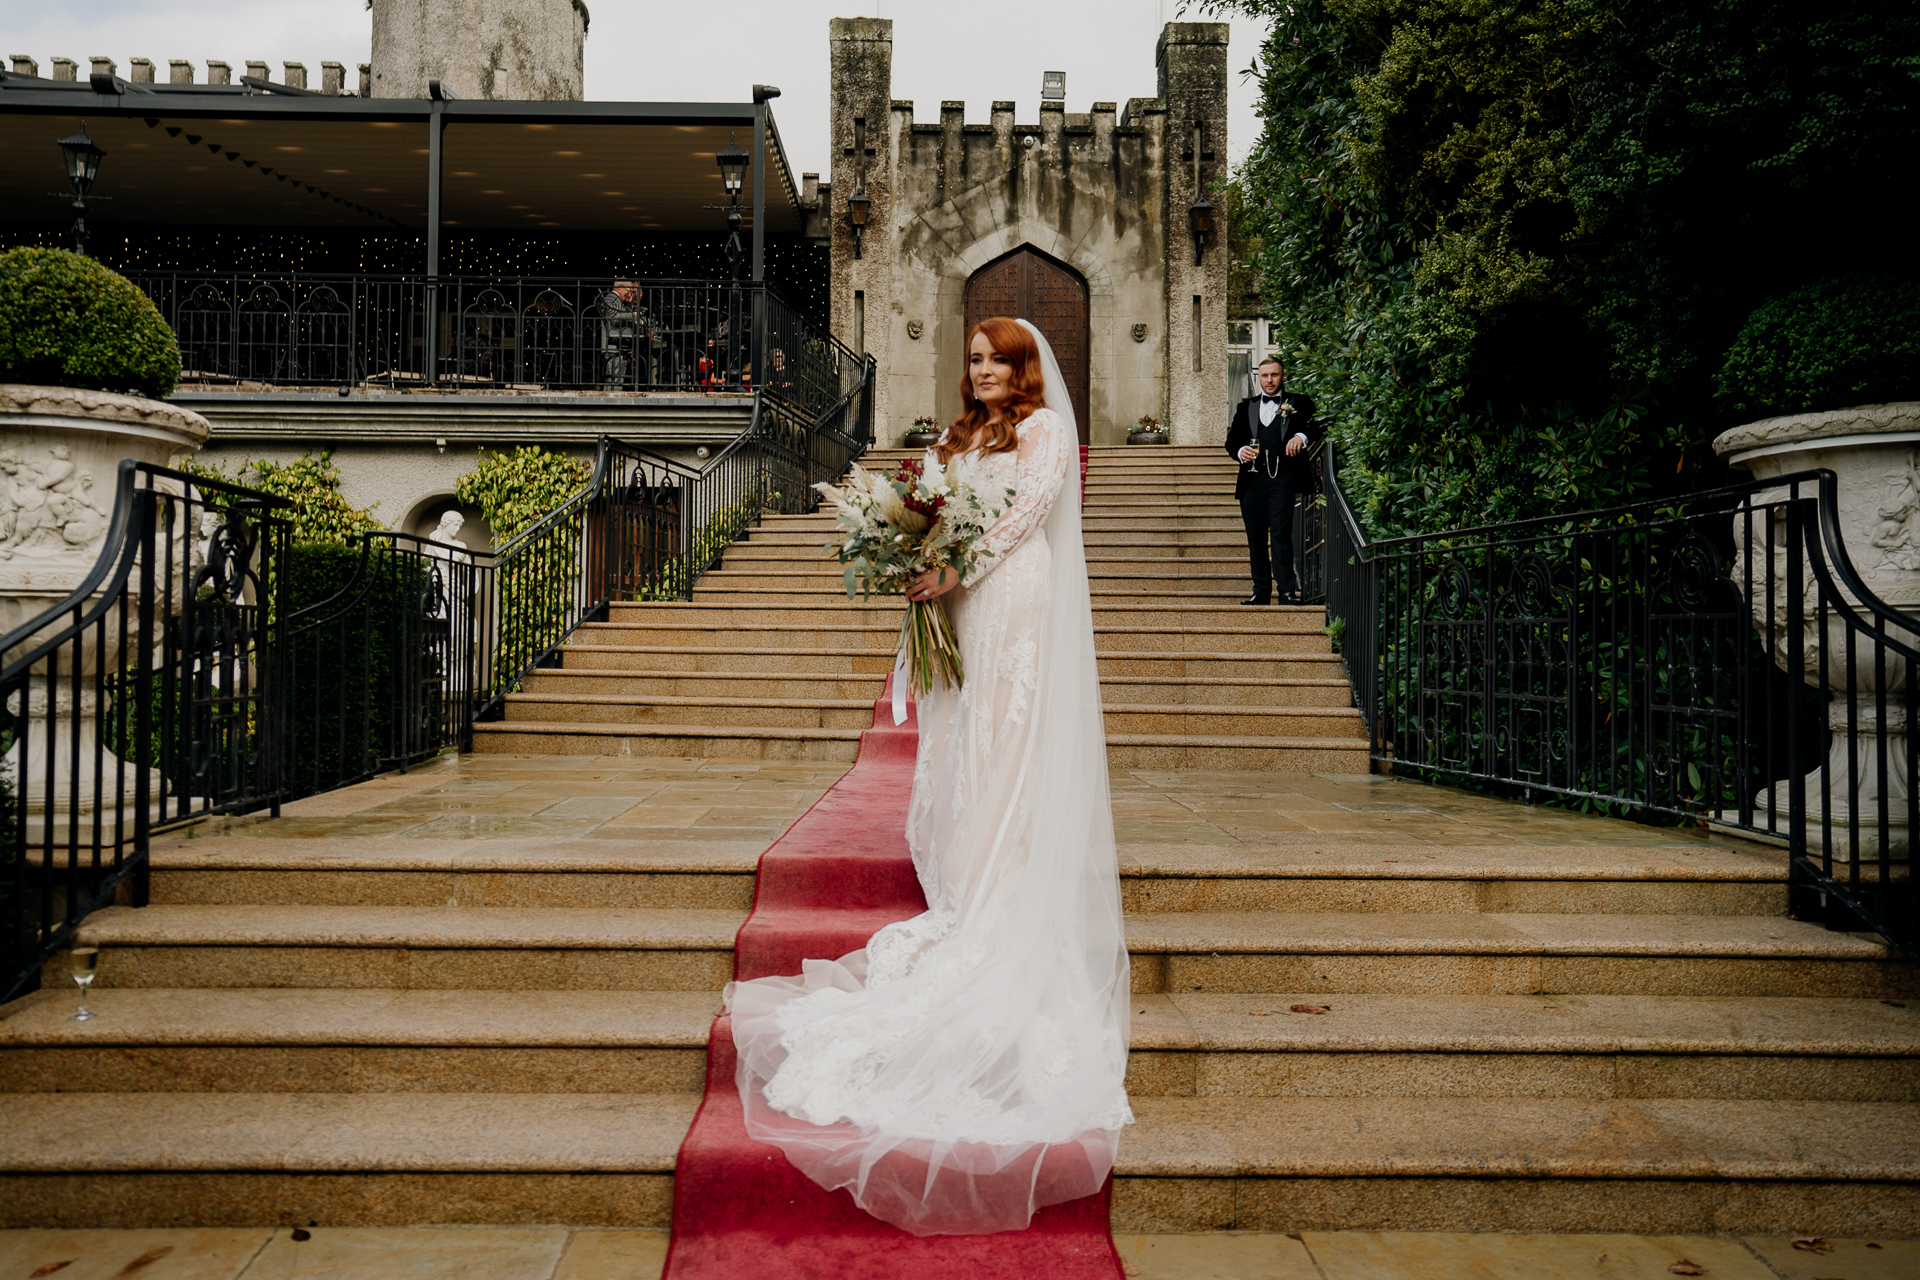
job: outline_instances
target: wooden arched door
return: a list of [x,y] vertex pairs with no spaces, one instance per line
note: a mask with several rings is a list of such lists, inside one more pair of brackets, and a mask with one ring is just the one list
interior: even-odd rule
[[968,281],[965,296],[965,325],[968,332],[977,321],[997,315],[1026,319],[1048,338],[1067,383],[1081,444],[1089,442],[1089,308],[1086,281],[1072,268],[1029,246],[1023,246],[981,268]]

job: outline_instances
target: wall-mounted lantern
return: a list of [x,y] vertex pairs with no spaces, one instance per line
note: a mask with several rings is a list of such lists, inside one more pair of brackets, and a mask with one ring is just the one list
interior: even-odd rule
[[863,185],[848,199],[848,212],[854,238],[854,256],[857,261],[862,255],[863,232],[868,223],[871,209],[871,199],[865,194]]
[[736,202],[743,188],[744,176],[749,160],[748,153],[737,146],[737,135],[730,133],[729,146],[717,152],[716,159],[722,174],[725,190]]
[[1194,239],[1194,262],[1196,266],[1201,264],[1204,248],[1208,237],[1213,232],[1215,208],[1203,195],[1189,207],[1189,220]]
[[78,133],[59,140],[66,171],[72,190],[72,206],[77,214],[74,231],[77,252],[85,256],[87,232],[85,218],[87,197],[97,178],[100,161],[105,154],[86,133],[84,119]]
[[737,135],[730,133],[730,144],[716,154],[716,161],[721,171],[724,187],[730,198],[727,214],[729,234],[726,250],[732,280],[737,282],[745,253],[740,241],[742,217],[739,211],[739,198],[744,182],[744,175],[749,159],[747,152],[737,146]]
[[1042,100],[1065,100],[1065,71],[1043,71],[1043,82],[1041,96]]

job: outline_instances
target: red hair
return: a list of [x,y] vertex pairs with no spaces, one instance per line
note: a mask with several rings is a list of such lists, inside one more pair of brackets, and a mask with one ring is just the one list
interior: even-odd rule
[[960,393],[966,410],[948,426],[947,442],[934,447],[943,464],[957,455],[978,449],[983,455],[1018,449],[1017,423],[1045,405],[1043,371],[1038,346],[1030,332],[1014,318],[992,317],[978,322],[967,334],[965,350],[969,361],[975,335],[984,334],[997,352],[1007,358],[1012,370],[1002,421],[991,423],[988,409],[974,397],[969,371],[963,367]]

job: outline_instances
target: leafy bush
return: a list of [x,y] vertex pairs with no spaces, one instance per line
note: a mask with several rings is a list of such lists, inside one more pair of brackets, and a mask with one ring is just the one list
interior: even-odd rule
[[[317,457],[311,451],[286,464],[263,460],[241,462],[231,476],[218,467],[189,460],[181,467],[190,473],[245,486],[292,501],[293,542],[344,546],[355,543],[361,534],[381,528],[372,508],[355,509],[341,495],[342,478],[338,466],[331,461],[331,450],[322,450]],[[295,595],[294,599],[306,603],[318,597]]]
[[23,247],[0,253],[0,381],[131,393],[158,399],[172,394],[182,366],[175,336],[147,295],[121,275],[84,256],[65,250]]
[[1920,136],[1911,50],[1920,38],[1920,9],[1899,0],[1837,0],[1814,15],[1783,0],[1214,0],[1273,24],[1258,61],[1264,133],[1237,177],[1235,237],[1248,244],[1294,385],[1312,395],[1342,452],[1347,491],[1372,536],[1455,528],[1680,492],[1724,478],[1709,441],[1733,422],[1715,382],[1745,319],[1770,296],[1862,270],[1911,271],[1915,256],[1901,184]]
[[1756,309],[1738,335],[1719,374],[1719,396],[1729,410],[1749,419],[1920,398],[1920,276],[1889,276],[1862,273],[1820,283],[1773,300]]
[[496,548],[503,545],[567,501],[587,484],[592,468],[581,460],[536,446],[520,446],[511,454],[479,450],[476,470],[463,474],[456,483],[456,497],[462,504],[477,505],[493,529]]

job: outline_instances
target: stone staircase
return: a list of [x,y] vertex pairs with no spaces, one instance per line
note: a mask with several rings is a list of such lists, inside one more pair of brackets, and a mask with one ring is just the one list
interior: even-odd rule
[[[1130,1084],[1140,1122],[1123,1138],[1113,1206],[1116,1227],[1133,1231],[1381,1229],[1911,1234],[1920,1193],[1920,978],[1876,941],[1785,919],[1781,858],[1764,848],[1525,808],[1382,778],[1118,770],[1114,778],[1136,995]],[[751,894],[759,841],[542,836],[540,813],[635,789],[613,760],[465,758],[333,796],[332,814],[214,825],[156,848],[152,907],[98,912],[84,936],[104,949],[94,1023],[68,1022],[76,994],[55,965],[44,989],[0,1011],[0,1226],[85,1226],[483,1222],[666,1225],[675,1151],[698,1103],[706,1033]],[[470,840],[433,840],[390,815],[492,813]],[[1216,843],[1151,843],[1157,806],[1205,816]]]
[[[1913,1235],[1920,1201],[1920,977],[1877,941],[1787,919],[1784,862],[1772,849],[1372,777],[1315,611],[1238,609],[1237,534],[1216,465],[1201,450],[1096,451],[1087,491],[1115,801],[1135,989],[1131,1085],[1139,1122],[1121,1141],[1114,1224],[1131,1231],[1383,1229]],[[42,990],[0,1010],[0,1227],[504,1222],[666,1226],[675,1152],[698,1103],[706,1036],[766,842],[746,816],[792,811],[829,782],[874,712],[898,617],[843,600],[812,558],[825,532],[797,519],[754,534],[688,605],[634,606],[567,648],[564,668],[538,674],[471,754],[298,803],[279,820],[217,822],[155,842],[151,907],[97,912],[82,935],[103,948],[96,1022],[68,1022],[76,996],[57,963]],[[635,798],[702,786],[722,825],[698,828],[671,806],[640,822]],[[1250,706],[1271,723],[1241,735]]]
[[[1321,608],[1239,607],[1249,587],[1231,463],[1217,448],[1119,448],[1092,449],[1086,485],[1085,532],[1112,767],[1364,771],[1366,738],[1340,663],[1323,634]],[[820,552],[834,531],[831,516],[770,517],[699,582],[692,602],[615,604],[607,622],[584,625],[562,651],[560,668],[536,673],[508,701],[505,720],[476,729],[475,749],[482,752],[851,760],[891,665],[902,613],[896,601],[848,602],[840,567]],[[878,450],[867,461],[876,467],[907,454]]]

